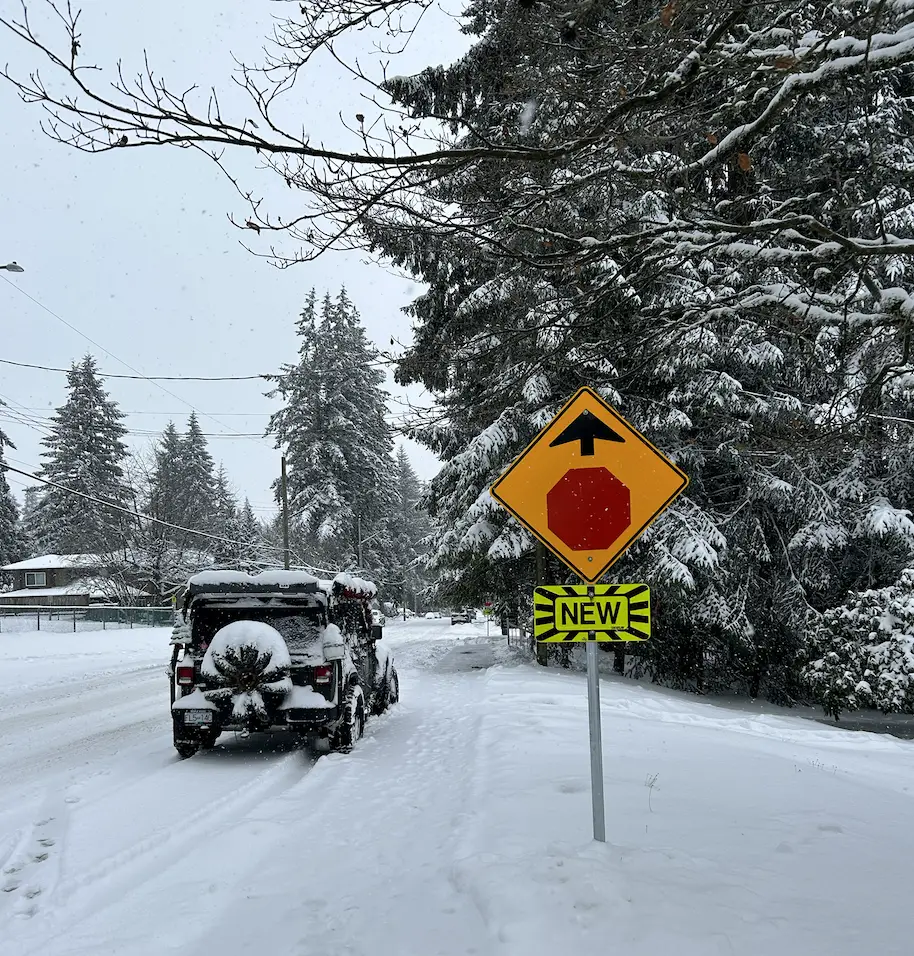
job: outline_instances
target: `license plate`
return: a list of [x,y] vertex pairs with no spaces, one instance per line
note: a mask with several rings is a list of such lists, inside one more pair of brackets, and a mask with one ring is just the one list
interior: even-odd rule
[[211,711],[207,710],[185,710],[184,722],[186,726],[195,726],[208,725],[213,722],[213,715]]

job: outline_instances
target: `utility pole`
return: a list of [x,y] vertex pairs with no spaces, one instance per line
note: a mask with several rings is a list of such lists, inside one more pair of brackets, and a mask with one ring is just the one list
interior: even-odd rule
[[289,571],[290,565],[289,526],[289,510],[288,499],[286,458],[282,455],[281,462],[281,482],[282,504],[283,531],[284,549],[284,568]]

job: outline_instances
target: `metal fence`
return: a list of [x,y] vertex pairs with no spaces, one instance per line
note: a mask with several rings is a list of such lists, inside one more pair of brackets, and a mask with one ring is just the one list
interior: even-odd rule
[[527,650],[531,650],[533,646],[532,634],[527,631],[523,624],[508,623],[507,628],[507,641],[509,646]]
[[111,629],[131,629],[135,627],[171,627],[174,620],[174,609],[169,607],[87,606],[29,606],[4,604],[0,603],[0,633],[39,631],[61,632],[91,631]]

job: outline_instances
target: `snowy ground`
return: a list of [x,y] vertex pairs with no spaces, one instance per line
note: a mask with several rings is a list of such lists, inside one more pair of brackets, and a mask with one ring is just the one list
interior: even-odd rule
[[416,620],[389,624],[384,635],[399,661],[403,703],[373,723],[352,755],[315,756],[270,739],[224,737],[216,750],[180,762],[171,748],[164,669],[168,630],[0,635],[0,952],[5,956],[137,956],[271,953],[296,956],[551,956],[557,954],[651,956],[909,954],[914,948],[907,912],[913,844],[914,744],[894,738],[844,732],[793,718],[749,714],[621,681],[603,681],[608,844],[591,842],[585,686],[580,675],[513,665],[500,637],[485,643],[485,626]]

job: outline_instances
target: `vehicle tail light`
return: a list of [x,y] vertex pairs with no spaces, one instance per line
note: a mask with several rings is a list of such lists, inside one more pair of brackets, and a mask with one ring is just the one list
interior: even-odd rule
[[180,685],[192,685],[194,682],[194,668],[193,664],[188,664],[186,665],[178,665],[176,671],[177,683]]
[[320,665],[313,668],[313,678],[315,684],[327,684],[331,681],[333,670],[332,665]]

